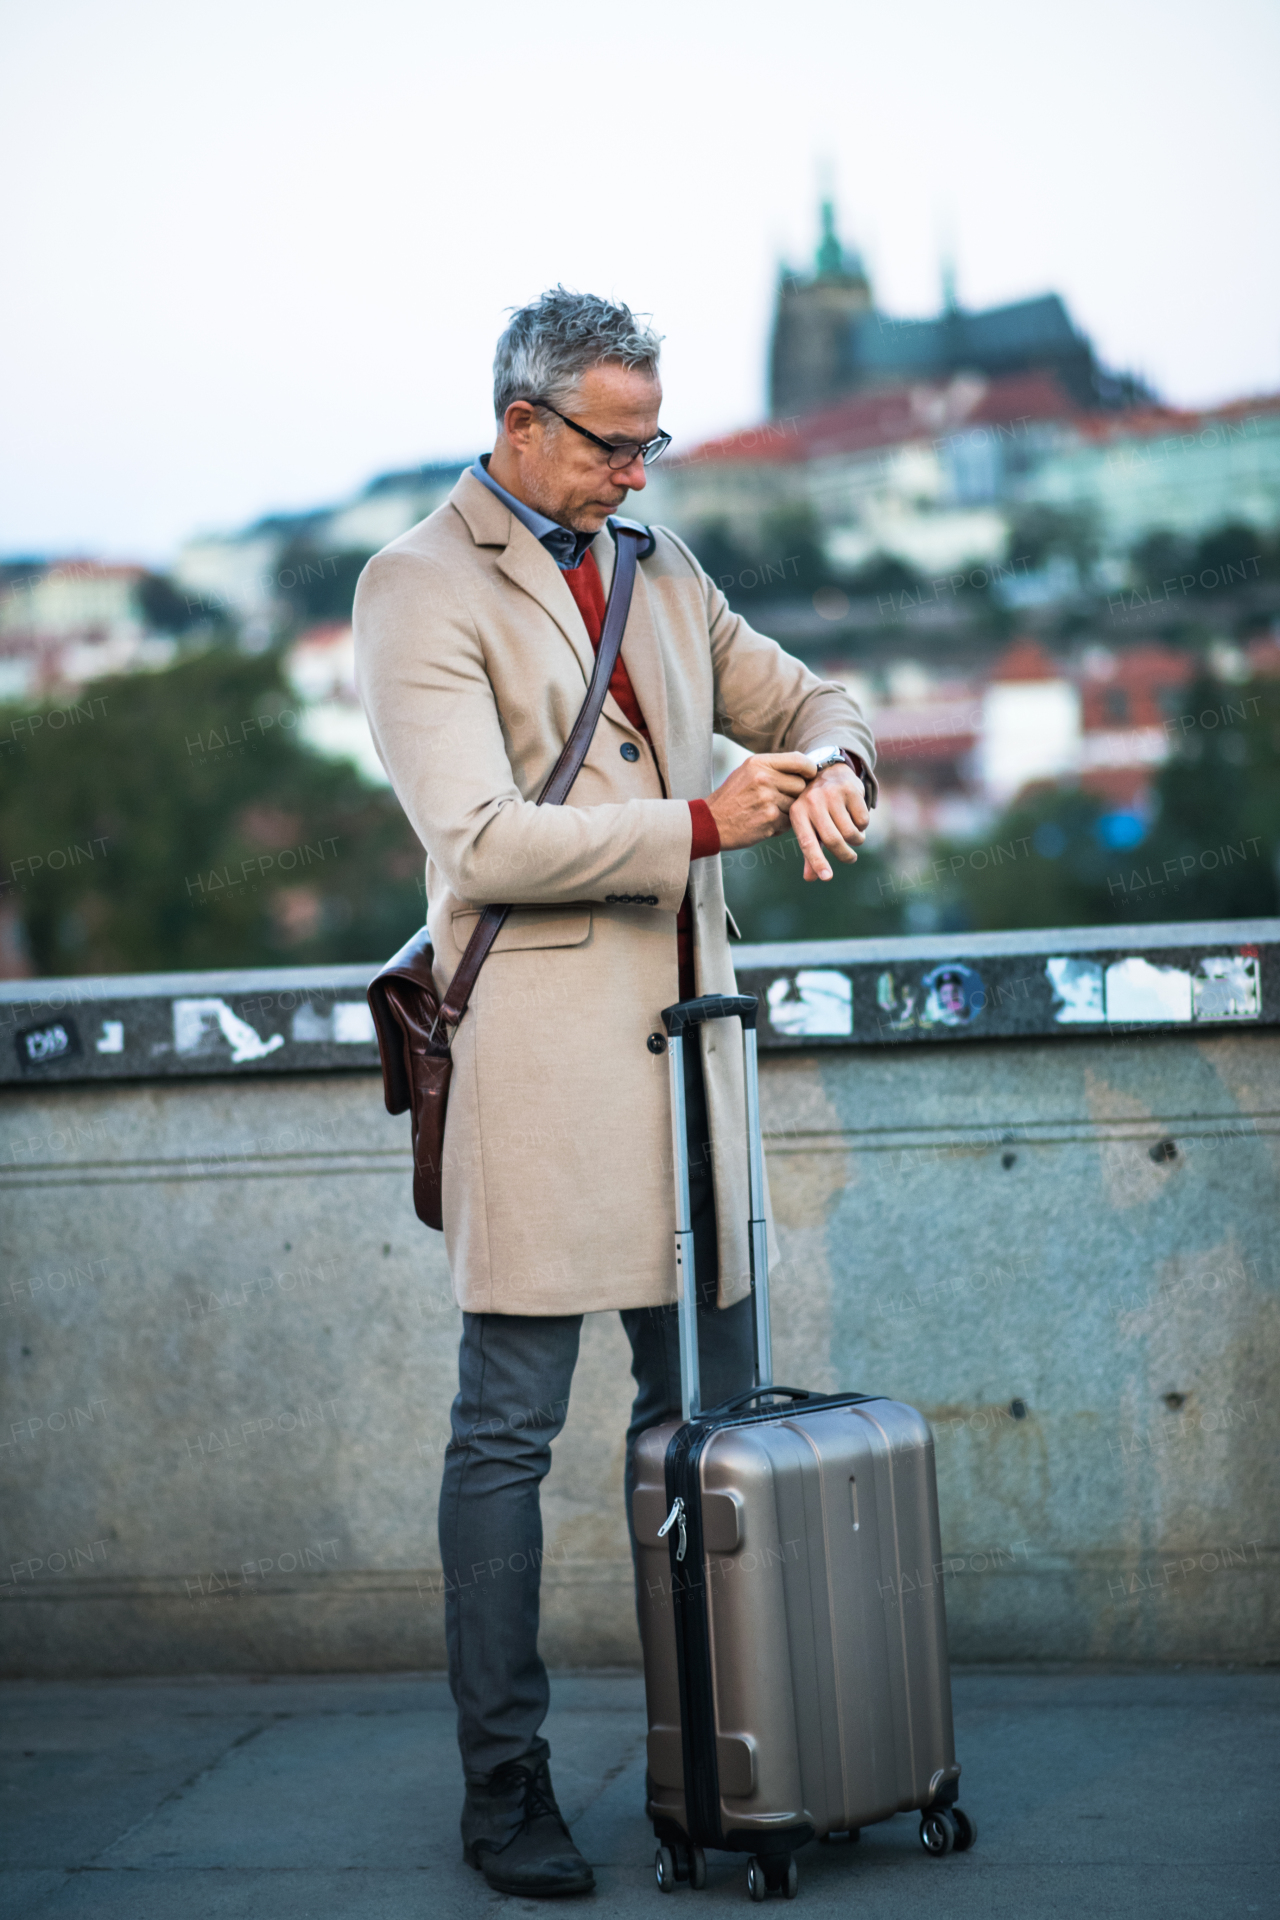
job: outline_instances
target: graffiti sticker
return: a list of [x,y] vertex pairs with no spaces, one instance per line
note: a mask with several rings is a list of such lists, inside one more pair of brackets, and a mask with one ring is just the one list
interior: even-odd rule
[[1103,972],[1101,963],[1062,956],[1046,959],[1046,973],[1055,995],[1054,1021],[1058,1024],[1083,1023],[1101,1024],[1105,1019]]
[[22,1071],[31,1071],[54,1063],[80,1052],[80,1042],[75,1026],[69,1019],[61,1018],[42,1026],[28,1028],[14,1035],[18,1060]]
[[959,963],[948,963],[934,968],[922,979],[921,986],[926,997],[921,1019],[922,1024],[941,1024],[949,1027],[966,1026],[981,1013],[986,1004],[987,996],[981,975],[971,968]]
[[848,975],[834,970],[803,969],[790,976],[779,977],[767,989],[770,1024],[776,1033],[794,1038],[823,1037],[849,1037],[853,1031],[852,981]]

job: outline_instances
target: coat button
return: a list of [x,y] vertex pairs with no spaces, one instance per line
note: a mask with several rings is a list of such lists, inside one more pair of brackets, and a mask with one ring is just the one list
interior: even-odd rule
[[665,1036],[661,1033],[655,1031],[648,1036],[647,1045],[651,1053],[658,1055],[666,1051],[667,1044]]
[[620,748],[621,757],[630,762],[637,762],[640,757],[640,749],[633,743],[629,741],[623,743]]

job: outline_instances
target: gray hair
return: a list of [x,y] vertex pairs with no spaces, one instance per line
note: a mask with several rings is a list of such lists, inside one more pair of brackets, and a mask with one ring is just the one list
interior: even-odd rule
[[494,408],[500,426],[511,403],[519,399],[543,398],[558,406],[572,398],[584,374],[604,361],[656,374],[662,336],[626,306],[558,286],[543,293],[538,300],[516,311],[498,342],[494,363]]

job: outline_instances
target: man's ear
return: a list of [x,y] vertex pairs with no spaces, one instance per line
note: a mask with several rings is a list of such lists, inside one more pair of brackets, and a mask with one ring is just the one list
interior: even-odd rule
[[511,444],[523,452],[528,448],[537,420],[536,410],[525,400],[516,400],[509,405],[504,414],[502,429],[504,435]]

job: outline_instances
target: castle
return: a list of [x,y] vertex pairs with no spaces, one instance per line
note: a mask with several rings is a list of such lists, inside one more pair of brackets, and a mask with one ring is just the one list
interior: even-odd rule
[[1129,406],[1155,397],[1135,376],[1110,372],[1099,363],[1089,339],[1075,329],[1060,295],[1049,293],[1003,306],[970,312],[959,307],[950,274],[945,275],[943,311],[932,319],[897,319],[876,310],[872,287],[859,253],[844,249],[836,231],[834,205],[827,199],[821,206],[822,234],[812,275],[784,268],[780,275],[770,359],[770,415],[775,419],[816,411],[855,394],[972,372],[991,377],[1036,371],[1051,373],[1075,406],[1089,411]]

